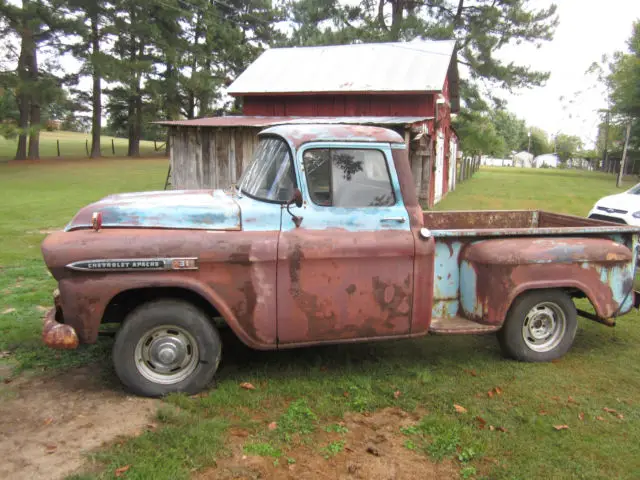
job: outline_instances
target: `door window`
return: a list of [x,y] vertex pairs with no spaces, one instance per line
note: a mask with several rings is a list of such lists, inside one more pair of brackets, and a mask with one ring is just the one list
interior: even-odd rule
[[316,205],[352,208],[358,207],[389,206],[395,205],[396,201],[391,182],[384,154],[380,150],[364,149],[330,149],[310,149],[305,151],[303,158],[310,198]]

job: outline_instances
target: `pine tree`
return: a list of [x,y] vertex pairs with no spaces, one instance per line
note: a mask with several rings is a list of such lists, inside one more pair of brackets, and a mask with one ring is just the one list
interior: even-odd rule
[[60,82],[49,72],[41,71],[38,61],[38,49],[55,39],[56,34],[63,29],[66,21],[51,2],[44,0],[23,0],[21,5],[17,5],[7,0],[0,0],[0,14],[4,19],[2,35],[15,35],[20,41],[20,51],[17,64],[17,70],[14,78],[19,115],[18,124],[19,136],[15,159],[39,159],[39,142],[42,107],[60,95]]
[[92,114],[91,127],[92,143],[90,157],[97,158],[101,156],[100,142],[102,126],[102,81],[106,72],[113,63],[111,57],[103,51],[103,44],[110,36],[110,26],[113,21],[112,15],[114,8],[111,2],[104,0],[68,0],[64,2],[69,14],[76,16],[76,21],[70,24],[66,33],[77,36],[78,40],[69,49],[83,64],[79,75],[86,76],[91,76],[92,81],[91,94],[91,108]]

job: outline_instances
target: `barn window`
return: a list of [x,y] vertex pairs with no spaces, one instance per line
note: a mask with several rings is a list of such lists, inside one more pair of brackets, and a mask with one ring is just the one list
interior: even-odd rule
[[286,202],[290,200],[293,194],[294,185],[291,156],[288,146],[282,139],[275,137],[267,137],[260,140],[254,159],[243,175],[239,184],[242,192],[256,199],[274,202]]
[[396,203],[384,155],[380,150],[364,149],[311,149],[304,152],[303,158],[310,198],[316,204],[321,206],[352,207],[390,206]]

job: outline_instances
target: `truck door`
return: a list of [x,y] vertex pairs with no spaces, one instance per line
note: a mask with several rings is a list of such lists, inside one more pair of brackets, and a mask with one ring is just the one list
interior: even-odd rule
[[278,342],[282,346],[322,341],[345,341],[356,338],[390,337],[410,333],[413,295],[413,273],[414,241],[388,144],[322,142],[306,144],[298,151],[296,159],[299,185],[304,201],[303,208],[293,208],[293,213],[303,218],[298,228],[284,209],[278,248],[277,289]]

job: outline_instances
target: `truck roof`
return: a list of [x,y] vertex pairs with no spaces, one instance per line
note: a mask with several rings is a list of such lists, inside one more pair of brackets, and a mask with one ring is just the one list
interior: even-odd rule
[[336,141],[384,143],[404,144],[404,139],[399,134],[392,130],[380,127],[359,125],[333,124],[309,124],[293,124],[274,126],[261,131],[259,135],[277,135],[282,137],[291,145],[296,149],[306,143],[318,141]]

